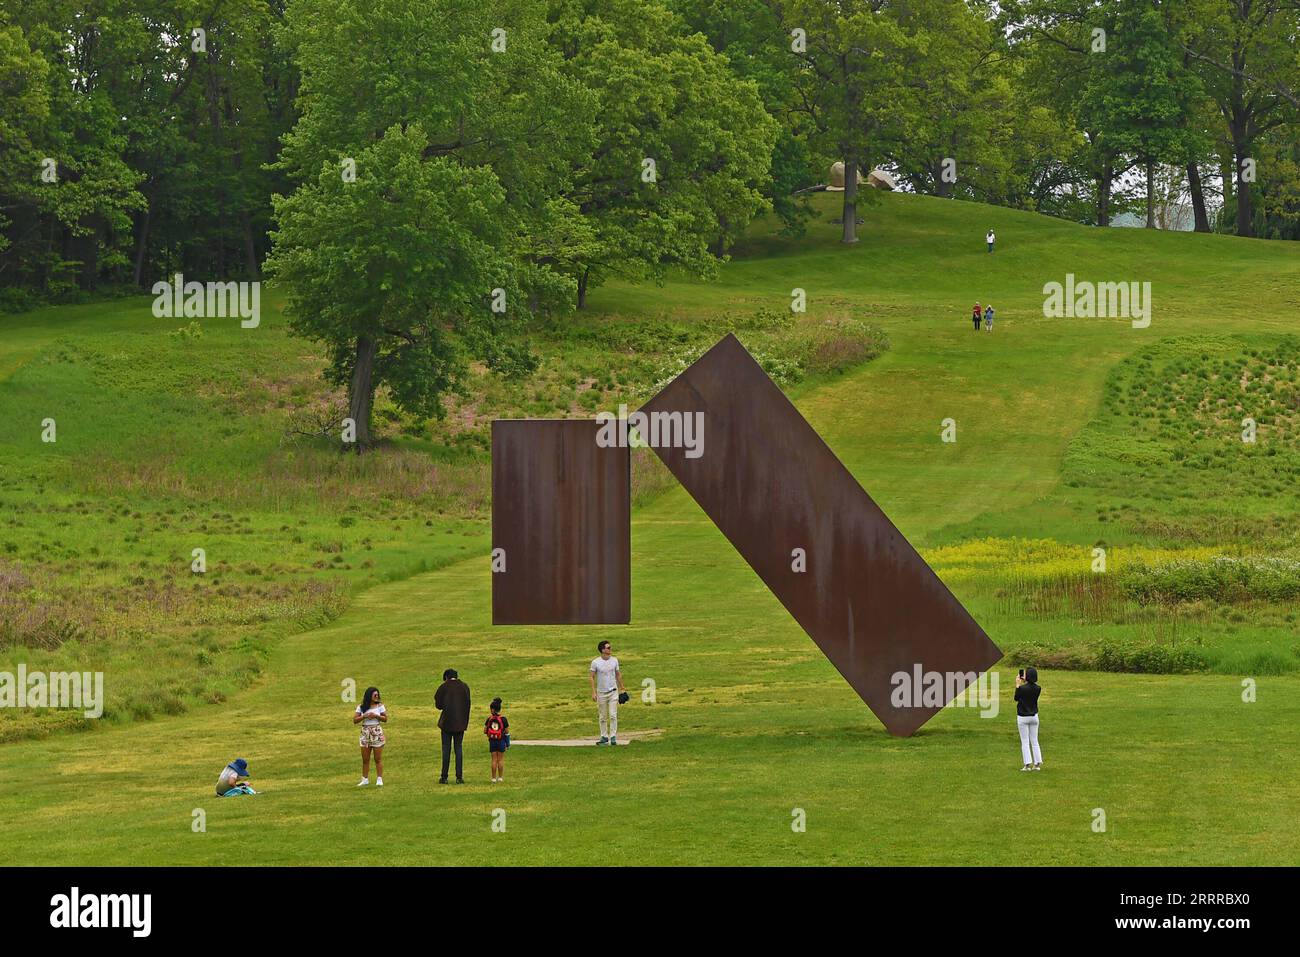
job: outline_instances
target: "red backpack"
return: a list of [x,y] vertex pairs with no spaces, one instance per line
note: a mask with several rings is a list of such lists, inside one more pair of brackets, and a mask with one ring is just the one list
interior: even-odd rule
[[499,740],[503,738],[505,731],[505,722],[502,716],[493,714],[489,717],[486,723],[486,732],[490,740]]

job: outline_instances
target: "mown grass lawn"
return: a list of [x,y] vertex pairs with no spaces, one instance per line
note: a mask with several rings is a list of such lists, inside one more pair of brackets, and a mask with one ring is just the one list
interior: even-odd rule
[[[233,852],[254,863],[700,864],[707,863],[1025,863],[1092,864],[1281,864],[1300,860],[1294,756],[1300,741],[1300,678],[1260,678],[1257,703],[1245,704],[1235,677],[1046,673],[1043,721],[1044,772],[1021,773],[1008,671],[1002,671],[1000,715],[951,707],[910,740],[891,739],[719,537],[698,523],[637,522],[636,624],[626,629],[490,629],[481,561],[369,590],[330,627],[282,641],[260,685],[225,705],[159,721],[6,746],[0,810],[11,860],[35,863],[223,863]],[[582,690],[593,637],[612,633],[632,687],[653,678],[658,702],[624,707],[623,728],[665,728],[663,737],[617,749],[512,747],[503,785],[489,785],[486,746],[469,733],[467,786],[438,786],[432,692],[443,666],[458,666],[480,704],[500,693],[518,738],[591,734],[595,715]],[[357,791],[356,736],[338,688],[347,677],[382,686],[391,711],[385,789]],[[218,770],[236,755],[249,759],[258,797],[220,800],[210,792]],[[806,833],[790,830],[796,807],[807,813]],[[206,813],[206,833],[192,831],[195,808]],[[497,808],[505,810],[505,834],[490,828]],[[1092,831],[1097,808],[1105,812],[1106,833]]]
[[[787,308],[793,287],[807,290],[810,310],[860,317],[888,333],[890,351],[849,373],[811,378],[791,390],[800,408],[905,534],[932,556],[988,540],[1008,557],[975,570],[935,564],[1003,648],[1176,641],[1200,648],[1215,662],[1208,674],[1152,675],[1044,670],[1043,774],[1022,774],[1009,690],[1018,660],[1003,661],[1001,715],[951,708],[908,741],[890,738],[683,491],[668,491],[634,513],[634,624],[620,629],[490,627],[485,514],[399,493],[420,474],[323,476],[319,496],[268,435],[276,387],[311,390],[310,349],[280,333],[246,355],[235,330],[158,346],[176,352],[169,402],[148,410],[120,398],[104,409],[92,386],[43,356],[91,344],[111,364],[116,336],[159,336],[146,301],[17,316],[0,363],[0,441],[8,522],[0,531],[26,561],[47,552],[58,576],[95,582],[91,549],[109,588],[136,587],[149,596],[169,567],[187,590],[189,550],[197,540],[232,564],[224,609],[269,600],[256,586],[337,581],[348,610],[305,632],[295,616],[249,623],[227,614],[188,631],[157,626],[136,655],[104,647],[106,678],[138,681],[131,698],[178,695],[166,672],[202,652],[256,657],[255,667],[214,658],[184,703],[86,730],[0,745],[0,818],[13,859],[36,863],[217,863],[236,848],[259,863],[1027,863],[1109,864],[1295,864],[1300,858],[1295,777],[1300,730],[1292,604],[1243,602],[1209,606],[1177,635],[1062,612],[1029,614],[1019,591],[999,595],[1016,540],[1044,540],[1075,549],[1085,569],[1091,548],[1241,549],[1241,540],[1198,519],[1221,487],[1235,497],[1222,508],[1269,524],[1253,548],[1283,556],[1295,546],[1289,494],[1239,507],[1249,469],[1219,455],[1234,480],[1208,485],[1183,470],[1185,500],[1128,491],[1090,439],[1114,427],[1105,390],[1127,361],[1165,338],[1233,335],[1264,343],[1297,327],[1300,251],[1288,244],[1080,227],[1012,211],[897,194],[868,209],[862,244],[843,249],[825,221],[802,240],[775,240],[759,229],[715,284],[615,285],[596,291],[589,323]],[[625,727],[665,729],[662,737],[617,750],[512,748],[505,785],[488,785],[486,747],[472,739],[469,786],[436,787],[433,691],[443,667],[458,667],[481,704],[501,694],[516,737],[558,737],[595,731],[583,672],[599,637],[611,637],[633,687],[652,678],[658,701],[626,707]],[[1088,280],[1153,282],[1153,324],[1141,330],[1122,320],[1044,319],[1041,286],[1070,272]],[[385,790],[357,792],[356,738],[339,684],[380,685],[393,712]],[[271,397],[264,411],[211,418],[222,402],[203,387],[245,365],[263,371]],[[217,771],[236,755],[250,760],[258,798],[222,801],[211,793]],[[57,449],[38,445],[40,410],[66,397]],[[0,660],[54,668],[61,652],[3,647]],[[993,334],[972,334],[966,315],[975,298],[999,310]],[[413,440],[398,456],[458,457]],[[1270,675],[1247,671],[1262,653],[1289,665]],[[157,467],[160,478],[131,487],[126,477],[136,467]],[[1089,450],[1101,478],[1079,480],[1078,457]],[[956,419],[958,442],[940,442],[941,421]],[[1256,679],[1258,700],[1242,702],[1242,679]],[[807,812],[806,833],[790,830],[793,809]],[[506,833],[491,831],[493,809],[506,810]],[[1000,249],[985,254],[982,233],[993,226]],[[207,833],[191,831],[194,809],[206,812]],[[178,475],[203,491],[167,486]],[[1108,830],[1092,830],[1100,807]],[[221,691],[205,704],[198,687]]]

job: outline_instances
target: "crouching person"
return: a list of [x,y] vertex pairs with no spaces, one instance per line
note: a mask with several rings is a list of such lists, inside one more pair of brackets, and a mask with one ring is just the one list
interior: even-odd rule
[[256,793],[247,782],[248,775],[246,759],[238,758],[223,769],[216,785],[216,795],[222,797]]

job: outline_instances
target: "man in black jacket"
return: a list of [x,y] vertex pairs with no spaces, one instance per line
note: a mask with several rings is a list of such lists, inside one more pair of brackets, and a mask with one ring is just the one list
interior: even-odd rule
[[456,764],[456,784],[463,784],[463,736],[469,721],[471,703],[469,686],[460,680],[456,671],[449,668],[443,674],[444,681],[435,693],[435,705],[441,712],[437,725],[441,730],[442,754],[442,766],[439,784],[447,784],[452,745],[454,745]]

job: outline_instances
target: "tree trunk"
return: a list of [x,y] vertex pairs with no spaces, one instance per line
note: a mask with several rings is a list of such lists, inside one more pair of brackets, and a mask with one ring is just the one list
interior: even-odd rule
[[155,178],[150,187],[147,202],[140,225],[134,264],[133,279],[135,285],[142,286],[144,282],[144,266],[146,258],[148,243],[159,185]]
[[844,163],[845,184],[843,196],[843,218],[842,243],[851,244],[858,242],[856,234],[857,217],[856,210],[856,199],[858,188],[858,163],[856,158],[847,158]]
[[589,267],[584,267],[578,279],[577,300],[577,310],[585,309],[588,284],[589,271]]
[[1187,163],[1187,175],[1194,215],[1194,228],[1196,232],[1206,233],[1210,231],[1202,183],[1197,162],[1192,160]]
[[373,374],[378,345],[371,337],[361,336],[356,340],[356,358],[349,386],[349,416],[355,423],[356,436],[355,449],[358,454],[363,452],[373,443],[370,426],[374,387]]
[[261,277],[256,252],[254,236],[250,216],[246,210],[241,212],[240,217],[243,238],[247,272],[250,278],[255,281]]
[[1113,166],[1109,163],[1105,163],[1098,179],[1097,223],[1098,227],[1109,227],[1111,219],[1110,212],[1113,181]]
[[[212,128],[215,151],[219,157],[224,153],[222,116],[219,108],[220,94],[220,79],[217,73],[217,68],[219,61],[217,45],[214,39],[208,46],[207,82],[206,86],[209,117]],[[217,227],[212,254],[215,260],[215,269],[217,277],[223,280],[227,278],[225,239],[226,208],[225,191],[219,185],[216,191]]]
[[931,170],[934,182],[933,195],[940,198],[951,198],[954,191],[954,183],[947,181],[944,177],[945,168],[944,162],[941,160],[933,166]]
[[1154,163],[1149,160],[1146,165],[1146,228],[1151,229],[1155,228],[1155,208],[1154,185]]
[[76,258],[81,261],[78,278],[78,287],[83,290],[93,290],[97,287],[98,277],[98,250],[101,228],[101,218],[96,214],[90,214],[80,218],[79,225],[89,232],[73,239],[77,250]]
[[1248,156],[1249,145],[1234,131],[1234,153],[1236,164],[1235,176],[1236,184],[1236,235],[1244,237],[1254,237],[1252,198],[1250,184],[1243,179],[1244,163]]

